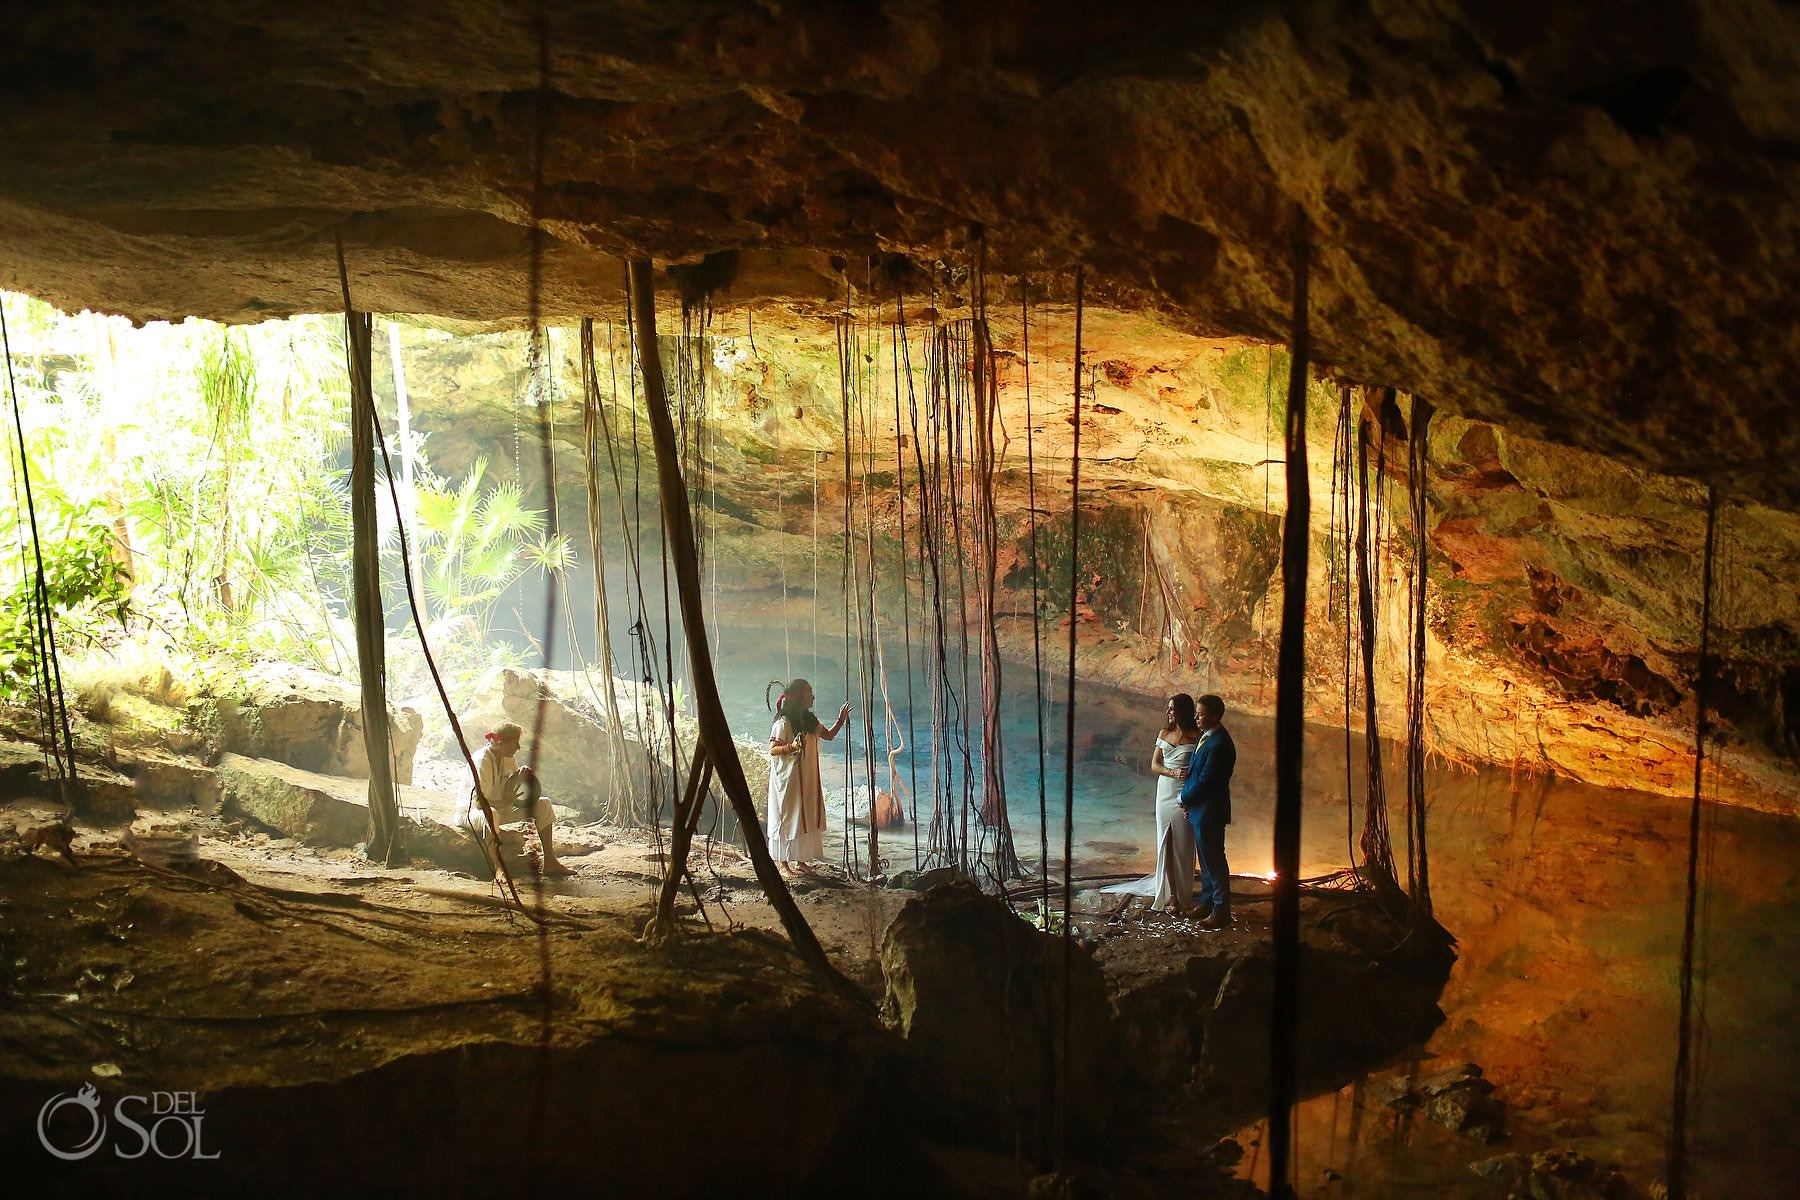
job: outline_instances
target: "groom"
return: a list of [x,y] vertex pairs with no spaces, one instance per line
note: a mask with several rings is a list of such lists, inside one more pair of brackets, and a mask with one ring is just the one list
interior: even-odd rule
[[1209,929],[1224,929],[1231,924],[1230,876],[1225,849],[1225,828],[1231,818],[1229,784],[1235,767],[1236,751],[1231,735],[1221,722],[1226,709],[1221,697],[1208,693],[1197,700],[1197,722],[1202,737],[1190,761],[1179,801],[1195,831],[1201,870],[1200,925]]

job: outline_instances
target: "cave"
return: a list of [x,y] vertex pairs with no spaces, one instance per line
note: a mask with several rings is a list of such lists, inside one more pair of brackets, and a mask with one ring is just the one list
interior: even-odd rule
[[[1777,1196],[1793,1189],[1800,824],[1800,331],[1786,306],[1800,278],[1800,14],[1775,0],[1647,0],[1642,4],[680,4],[70,4],[10,14],[0,64],[0,304],[7,350],[6,620],[0,627],[0,1135],[24,1194],[583,1191],[601,1194]],[[1223,699],[1193,754],[1234,746],[1226,890],[1182,844],[1158,735],[1171,696]]]

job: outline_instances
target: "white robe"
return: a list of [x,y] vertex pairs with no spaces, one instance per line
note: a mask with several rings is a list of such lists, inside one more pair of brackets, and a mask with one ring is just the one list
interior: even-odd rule
[[[496,825],[504,825],[529,819],[531,815],[520,805],[522,780],[513,757],[499,755],[490,743],[481,747],[474,755],[474,763],[481,790],[493,810]],[[458,824],[479,839],[486,839],[487,827],[473,785],[458,805],[457,816]]]
[[[803,753],[772,755],[766,818],[767,838],[771,857],[777,861],[800,862],[824,857],[823,836],[825,813],[820,767],[819,734],[805,735]],[[785,717],[778,716],[773,724],[771,738],[785,743],[793,741],[794,729]]]

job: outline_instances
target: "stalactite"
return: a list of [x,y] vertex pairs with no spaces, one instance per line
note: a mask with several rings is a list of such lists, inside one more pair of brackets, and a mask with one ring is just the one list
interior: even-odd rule
[[1711,637],[1713,621],[1714,564],[1719,505],[1717,488],[1709,485],[1703,556],[1701,632],[1695,689],[1696,716],[1693,792],[1689,816],[1687,867],[1679,997],[1679,1024],[1666,1178],[1669,1200],[1685,1200],[1688,1194],[1688,1129],[1694,1041],[1696,922],[1700,884],[1699,874],[1701,841],[1702,781],[1711,671]]
[[[840,580],[844,606],[844,696],[850,696],[852,677],[851,649],[861,645],[860,627],[859,570],[855,549],[852,504],[854,490],[851,442],[851,375],[854,352],[852,324],[846,295],[846,309],[834,322],[841,410],[844,473],[843,546]],[[860,852],[847,827],[854,822],[855,743],[853,726],[846,722],[843,731],[845,735],[844,821],[846,826],[842,846],[843,865],[853,879],[860,874]],[[852,637],[852,608],[859,628],[857,637]]]
[[[859,586],[858,601],[861,674],[859,680],[862,707],[869,820],[867,846],[870,878],[883,876],[883,860],[880,850],[880,815],[877,800],[877,763],[874,731],[876,686],[879,679],[884,705],[887,697],[876,587],[876,563],[873,530],[874,493],[869,480],[874,468],[873,433],[870,427],[870,406],[862,364],[878,360],[879,348],[870,307],[872,293],[865,279],[862,341],[855,356],[858,429],[864,452],[863,521],[863,583]],[[893,764],[896,753],[893,743],[894,724],[890,707],[884,725],[891,785],[894,781]],[[879,372],[877,368],[874,390],[879,401]]]
[[1354,695],[1352,660],[1355,635],[1355,602],[1353,595],[1355,572],[1353,529],[1355,525],[1353,506],[1357,493],[1352,483],[1351,474],[1355,454],[1354,439],[1357,428],[1353,407],[1352,389],[1347,385],[1342,388],[1333,452],[1334,464],[1333,519],[1342,552],[1340,586],[1343,596],[1343,617],[1344,761],[1348,862],[1356,863],[1355,811],[1356,807],[1351,781],[1353,777],[1353,741],[1352,714]]
[[1359,423],[1357,440],[1358,508],[1356,537],[1357,593],[1365,718],[1365,801],[1359,872],[1366,883],[1380,891],[1398,892],[1389,828],[1382,746],[1376,700],[1375,657],[1378,630],[1375,618],[1375,586],[1370,541],[1372,522],[1368,456],[1369,438],[1381,436],[1366,420]]
[[1027,483],[1031,584],[1034,705],[1036,722],[1038,798],[1040,837],[1040,878],[1048,886],[1048,857],[1047,789],[1045,780],[1046,756],[1041,635],[1040,556],[1035,481],[1034,416],[1031,400],[1030,375],[1030,325],[1029,280],[1020,279],[1022,360],[1024,376],[1027,464]]
[[958,816],[959,867],[965,873],[970,872],[971,818],[976,813],[973,744],[971,736],[973,693],[970,677],[968,554],[970,473],[966,450],[967,444],[968,388],[970,377],[966,322],[959,322],[946,329],[946,376],[950,390],[950,525],[956,565],[958,658],[961,680],[959,719],[954,728],[962,767],[962,785]]
[[[625,516],[622,486],[619,491],[622,524],[631,530],[627,540],[633,570],[627,575],[628,596],[635,593],[634,620],[628,631],[633,640],[639,680],[649,692],[641,692],[633,708],[640,744],[653,748],[658,736],[654,718],[646,712],[649,696],[657,695],[657,688],[672,689],[672,685],[660,677],[656,642],[649,607],[644,591],[641,552],[643,538],[640,437],[639,370],[634,357],[639,341],[631,297],[630,269],[627,264],[624,282],[627,376],[631,418],[632,476],[632,504],[628,521]],[[647,794],[641,826],[651,832],[654,848],[661,851],[661,820],[664,803],[663,780],[657,764],[653,762],[647,774]],[[668,752],[672,763],[679,757],[671,735]],[[620,467],[614,462],[615,485],[619,483]],[[617,395],[616,377],[613,392]]]
[[[595,410],[600,436],[605,446],[619,517],[619,525],[630,569],[625,573],[626,609],[633,622],[628,628],[638,681],[653,687],[655,655],[649,632],[648,610],[643,598],[641,556],[641,521],[627,508],[622,470],[614,434],[604,404],[596,404]],[[634,780],[632,787],[634,802],[629,825],[648,830],[659,829],[661,804],[660,772],[654,769],[646,772],[644,795],[638,799]],[[636,377],[634,367],[627,361],[629,405],[633,423],[633,496],[637,493],[636,456]],[[645,726],[641,697],[633,703],[633,722],[639,746],[649,748],[655,741],[651,730]],[[609,381],[615,404],[619,397],[614,327],[608,324]],[[627,303],[628,344],[631,321]]]
[[946,516],[944,456],[946,335],[943,327],[934,325],[926,331],[927,425],[932,445],[928,469],[916,408],[911,416],[919,480],[921,535],[929,569],[933,660],[932,666],[932,774],[933,808],[928,843],[931,862],[938,865],[961,865],[961,849],[956,833],[956,812],[952,803],[954,771],[944,731],[952,727],[954,693],[950,681],[947,623],[945,613],[943,547],[952,527],[952,518]]
[[1075,283],[1075,328],[1072,409],[1073,436],[1071,449],[1069,623],[1065,709],[1065,811],[1063,832],[1061,965],[1060,1057],[1054,1079],[1055,1142],[1059,1157],[1066,1153],[1069,1097],[1069,1054],[1071,1023],[1071,988],[1073,948],[1072,871],[1076,689],[1077,616],[1080,573],[1079,537],[1080,527],[1080,474],[1081,390],[1084,269],[1077,267]]
[[[910,804],[909,821],[912,831],[915,870],[921,865],[917,800],[917,745],[912,647],[911,594],[907,576],[906,472],[904,458],[905,437],[901,434],[900,385],[901,357],[908,338],[903,290],[896,289],[896,323],[890,344],[894,377],[893,410],[895,445],[895,476],[898,493],[899,537],[898,553],[905,661],[908,724],[906,742],[909,752],[909,785],[907,797]],[[912,381],[909,355],[906,385],[910,403]]]
[[978,291],[980,310],[972,330],[972,368],[976,457],[975,470],[978,619],[981,641],[982,718],[981,751],[983,767],[981,819],[985,840],[992,838],[991,867],[996,883],[1019,875],[1018,863],[1007,807],[999,710],[1004,686],[996,622],[999,537],[994,487],[997,458],[995,431],[999,407],[995,352],[985,306],[985,271]]

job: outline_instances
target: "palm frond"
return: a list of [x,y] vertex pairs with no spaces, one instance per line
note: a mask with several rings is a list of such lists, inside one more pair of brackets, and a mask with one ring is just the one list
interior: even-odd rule
[[539,537],[523,545],[520,553],[525,567],[537,569],[552,575],[561,575],[575,565],[575,556],[573,544],[567,535],[559,534],[553,537]]

